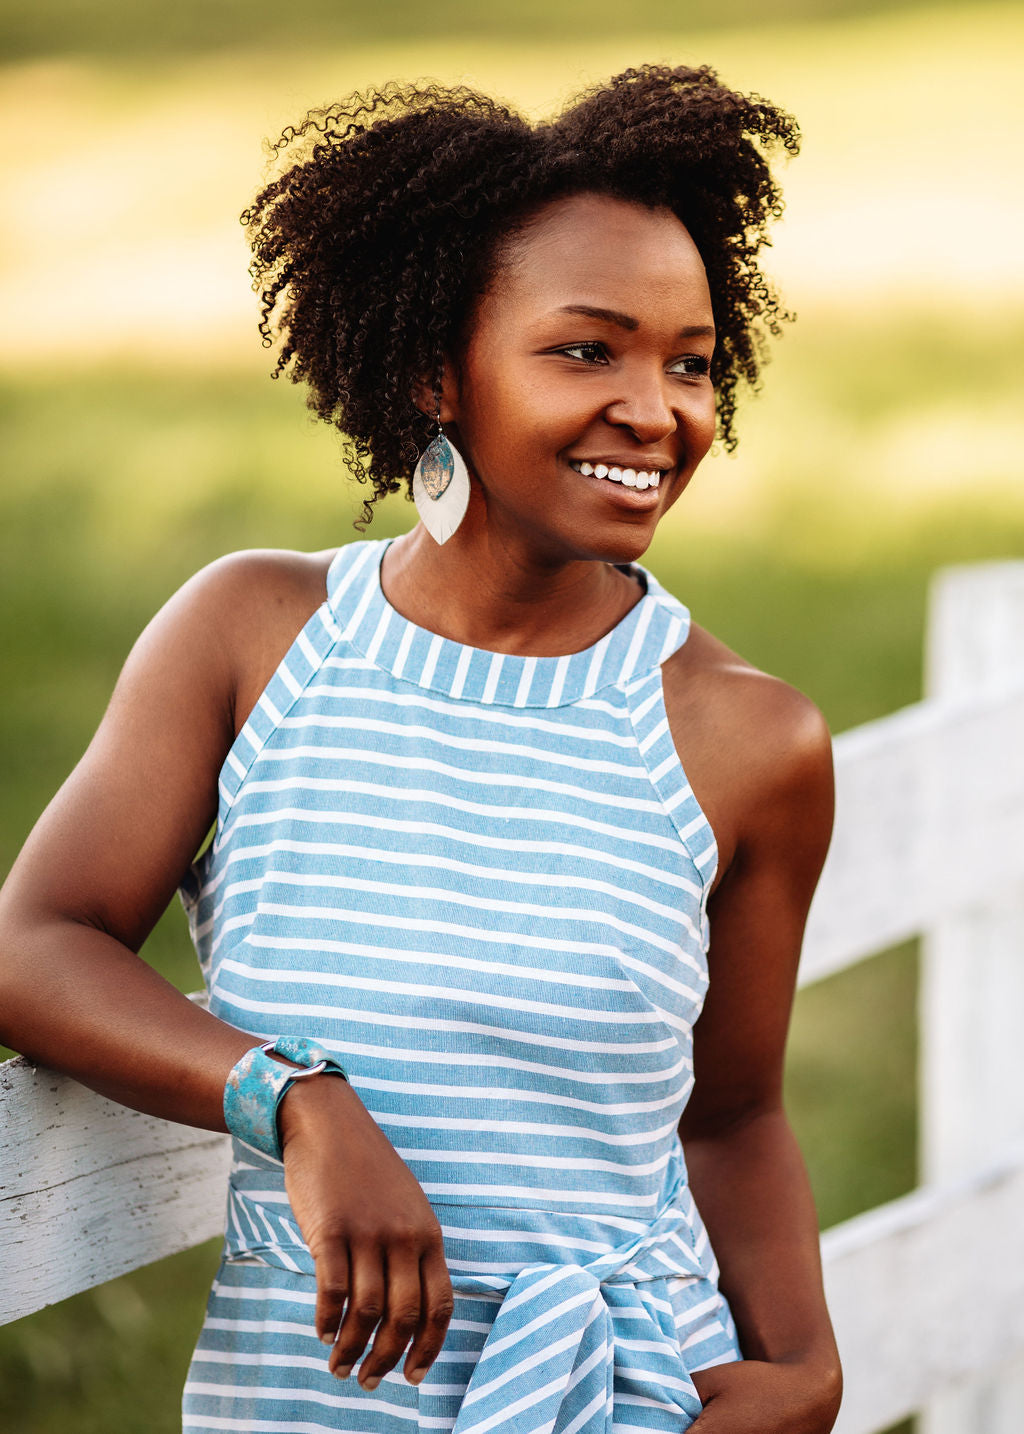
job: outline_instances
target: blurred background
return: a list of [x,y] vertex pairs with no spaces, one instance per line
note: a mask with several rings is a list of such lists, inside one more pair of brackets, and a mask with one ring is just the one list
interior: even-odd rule
[[[811,693],[837,732],[918,699],[928,576],[940,565],[1022,555],[1024,546],[1019,379],[1024,321],[1024,200],[1018,175],[1024,123],[1019,76],[1024,10],[1019,4],[880,4],[861,0],[492,0],[484,11],[463,0],[354,6],[346,0],[308,0],[300,11],[259,0],[179,0],[172,6],[128,6],[124,0],[2,0],[0,7],[0,210],[0,412],[4,452],[0,499],[0,871],[90,737],[128,647],[149,616],[194,569],[224,551],[257,544],[315,549],[350,540],[359,500],[342,469],[337,435],[308,417],[300,391],[268,379],[272,360],[259,344],[240,213],[262,181],[266,140],[314,105],[393,77],[475,84],[540,117],[587,83],[644,60],[713,64],[730,85],[762,93],[797,114],[805,149],[783,174],[788,206],[767,264],[799,318],[778,344],[762,390],[741,409],[739,454],[711,456],[646,560],[701,621],[747,657]],[[178,1395],[217,1252],[208,1245],[0,1330],[0,1427],[15,1434],[169,1434],[179,1426]],[[826,1227],[915,1184],[915,952],[910,946],[870,961],[799,996],[791,1045],[789,1097]],[[200,984],[179,911],[169,912],[146,948],[151,961],[185,990]],[[375,535],[411,527],[412,506],[394,499],[374,519]]]

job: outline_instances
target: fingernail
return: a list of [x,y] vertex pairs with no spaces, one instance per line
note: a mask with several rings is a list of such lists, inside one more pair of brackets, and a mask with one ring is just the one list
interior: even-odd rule
[[333,1345],[334,1341],[334,1337],[329,1333],[322,1333],[319,1338],[322,1344],[329,1346]]
[[427,1371],[426,1368],[417,1368],[407,1373],[406,1377],[408,1381],[414,1384],[419,1384],[423,1379]]
[[334,1371],[335,1377],[341,1379],[345,1379],[349,1377],[352,1371],[352,1365],[340,1365]]
[[371,1391],[377,1388],[380,1383],[380,1377],[370,1376],[365,1378],[361,1381],[362,1387],[366,1390]]

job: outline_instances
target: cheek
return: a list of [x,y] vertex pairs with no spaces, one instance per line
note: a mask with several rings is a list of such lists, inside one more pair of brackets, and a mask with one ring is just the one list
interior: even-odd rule
[[535,396],[524,379],[520,365],[506,356],[504,361],[487,346],[480,344],[468,356],[463,372],[463,393],[462,420],[464,427],[471,429],[477,444],[487,448],[503,445],[522,428],[524,414],[531,412]]
[[701,461],[709,452],[715,437],[716,423],[716,403],[714,391],[710,388],[701,395],[700,402],[695,404],[690,416],[690,441],[688,445],[691,468]]
[[486,394],[474,395],[472,409],[474,426],[480,448],[491,453],[529,450],[533,454],[547,453],[577,439],[595,417],[595,405],[587,403],[572,386],[510,369],[499,381],[490,383]]

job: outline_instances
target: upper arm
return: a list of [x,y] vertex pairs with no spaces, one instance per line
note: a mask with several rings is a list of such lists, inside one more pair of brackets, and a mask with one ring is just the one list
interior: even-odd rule
[[716,806],[729,826],[728,859],[710,902],[709,988],[704,1010],[694,1029],[695,1087],[680,1130],[684,1139],[715,1133],[781,1102],[783,1060],[806,916],[829,844],[833,813],[833,780],[830,738],[823,717],[810,701],[784,684],[751,672],[746,683],[740,675],[732,684],[739,692],[723,703],[719,733],[727,732],[722,761],[703,764],[703,783],[717,783]]
[[239,725],[308,613],[309,603],[283,555],[239,554],[215,563],[192,578],[151,621],[129,655],[106,712],[86,753],[37,823],[5,886],[4,907],[27,920],[66,918],[93,925],[137,951],[170,900],[216,816],[219,772]]

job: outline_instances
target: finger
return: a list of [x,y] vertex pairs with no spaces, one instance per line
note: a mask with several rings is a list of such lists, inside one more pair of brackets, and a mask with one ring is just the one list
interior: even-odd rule
[[342,1320],[349,1291],[349,1256],[345,1244],[335,1243],[319,1255],[316,1261],[316,1276],[317,1286],[315,1320],[317,1335],[324,1344],[333,1345]]
[[423,1256],[420,1262],[421,1302],[421,1321],[405,1362],[404,1370],[406,1379],[418,1385],[442,1348],[452,1315],[454,1304],[451,1282],[442,1247],[438,1246]]
[[421,1319],[421,1289],[418,1249],[388,1247],[387,1256],[387,1290],[385,1314],[374,1339],[372,1347],[363,1362],[359,1377],[362,1387],[369,1389],[375,1388],[384,1374],[395,1367],[420,1325]]
[[379,1247],[349,1246],[350,1270],[349,1295],[345,1311],[329,1363],[331,1372],[342,1378],[347,1377],[353,1366],[363,1353],[371,1336],[383,1313],[385,1303],[386,1287],[383,1252]]

